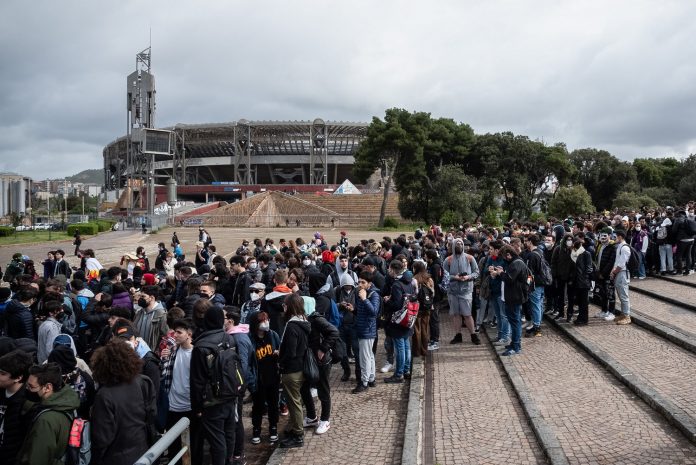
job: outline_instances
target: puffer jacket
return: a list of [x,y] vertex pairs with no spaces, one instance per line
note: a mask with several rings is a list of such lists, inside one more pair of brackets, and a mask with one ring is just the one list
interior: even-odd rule
[[36,340],[36,336],[34,330],[34,320],[30,309],[17,300],[12,300],[7,305],[4,314],[5,323],[7,328],[7,336],[8,336],[14,339],[25,338]]
[[380,308],[381,297],[378,289],[372,284],[370,288],[367,292],[367,297],[364,301],[357,296],[354,311],[354,327],[358,339],[374,339],[377,335],[377,318]]

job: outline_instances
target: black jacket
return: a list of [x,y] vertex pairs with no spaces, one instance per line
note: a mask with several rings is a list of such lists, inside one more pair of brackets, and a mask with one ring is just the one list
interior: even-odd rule
[[387,320],[386,335],[393,337],[400,338],[406,337],[411,330],[400,325],[391,323],[392,315],[396,312],[401,310],[403,306],[404,300],[406,294],[415,294],[415,289],[410,279],[404,274],[399,280],[393,282],[391,286],[390,299],[383,306]]
[[525,263],[519,258],[514,258],[508,265],[501,277],[504,282],[504,297],[506,305],[520,305],[527,301],[528,297],[526,290],[527,269]]
[[194,346],[191,357],[190,374],[190,386],[191,408],[194,413],[201,413],[206,408],[210,407],[215,404],[205,398],[210,379],[206,357],[209,351],[198,346],[203,343],[216,345],[226,339],[230,346],[236,348],[236,343],[233,337],[227,334],[226,334],[222,328],[213,330],[206,330],[193,341]]
[[575,289],[590,289],[593,276],[593,266],[591,254],[586,250],[577,257],[575,264],[576,268],[575,275]]
[[309,338],[309,345],[315,354],[320,350],[326,354],[324,359],[318,360],[320,364],[331,363],[331,356],[330,351],[336,344],[340,336],[338,329],[328,322],[322,314],[316,312],[308,317],[311,328]]
[[61,274],[66,276],[69,279],[72,273],[72,271],[69,264],[63,259],[58,263],[54,265],[55,267],[55,271],[54,276]]
[[[609,279],[610,274],[614,266],[616,255],[616,249],[613,244],[607,243],[606,245],[600,244],[597,249],[595,263],[596,261],[597,273],[597,278],[604,280]],[[599,256],[600,251],[601,252],[601,260]]]
[[303,371],[303,366],[304,358],[309,342],[309,337],[311,329],[311,325],[308,321],[290,320],[285,327],[285,332],[282,337],[279,353],[279,364],[281,373],[293,373]]
[[0,440],[0,465],[14,465],[19,451],[23,443],[25,437],[29,430],[31,422],[31,415],[26,414],[22,414],[23,407],[26,400],[25,395],[26,386],[22,386],[15,394],[8,398],[3,390],[0,394],[0,408],[4,413],[3,421],[4,433]]
[[97,392],[92,413],[92,463],[103,465],[117,465],[132,464],[148,450],[148,435],[147,431],[148,409],[152,418],[156,408],[155,399],[155,390],[149,379],[139,375],[133,382],[120,384],[113,386],[102,386]]
[[8,303],[4,313],[5,324],[7,329],[6,334],[13,339],[24,338],[36,339],[34,328],[34,319],[30,309],[17,300],[13,300]]
[[[553,251],[551,264],[553,280],[568,281],[572,281],[575,269],[574,263],[570,257],[571,248],[566,247],[564,243],[562,243],[558,243]],[[564,242],[567,238],[571,238],[573,237],[567,234],[561,241]]]

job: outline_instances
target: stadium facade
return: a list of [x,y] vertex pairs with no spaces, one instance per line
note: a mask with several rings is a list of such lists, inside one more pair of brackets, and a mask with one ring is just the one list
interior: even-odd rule
[[169,154],[152,154],[151,163],[145,164],[133,150],[134,134],[129,134],[110,143],[103,149],[103,155],[106,190],[116,190],[127,187],[130,179],[149,175],[154,177],[155,184],[163,185],[170,177],[175,179],[178,185],[207,185],[221,183],[232,183],[246,185],[310,185],[339,184],[346,179],[353,181],[352,168],[355,153],[361,141],[366,137],[367,123],[335,122],[316,119],[312,121],[253,121],[241,120],[229,123],[181,124],[162,129],[171,132]]

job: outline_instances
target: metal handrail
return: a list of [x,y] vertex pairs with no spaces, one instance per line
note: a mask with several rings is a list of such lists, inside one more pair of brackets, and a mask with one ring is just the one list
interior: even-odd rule
[[136,461],[134,465],[152,465],[169,447],[177,438],[181,437],[182,445],[181,449],[169,462],[170,465],[176,464],[180,458],[182,465],[190,465],[190,440],[189,433],[190,419],[183,417],[172,427],[147,451]]

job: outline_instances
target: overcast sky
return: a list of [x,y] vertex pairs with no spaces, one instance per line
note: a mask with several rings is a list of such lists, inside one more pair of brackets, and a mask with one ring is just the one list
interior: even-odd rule
[[468,123],[479,133],[508,130],[550,143],[565,142],[570,149],[596,146],[624,159],[646,156],[682,156],[696,151],[696,2],[686,1],[380,1],[138,1],[1,1],[0,8],[0,171],[13,171],[38,179],[71,175],[88,168],[102,168],[102,147],[126,132],[126,76],[135,69],[135,54],[147,47],[152,29],[152,66],[157,88],[157,125],[235,121],[240,119],[368,121],[391,106],[422,111]]

